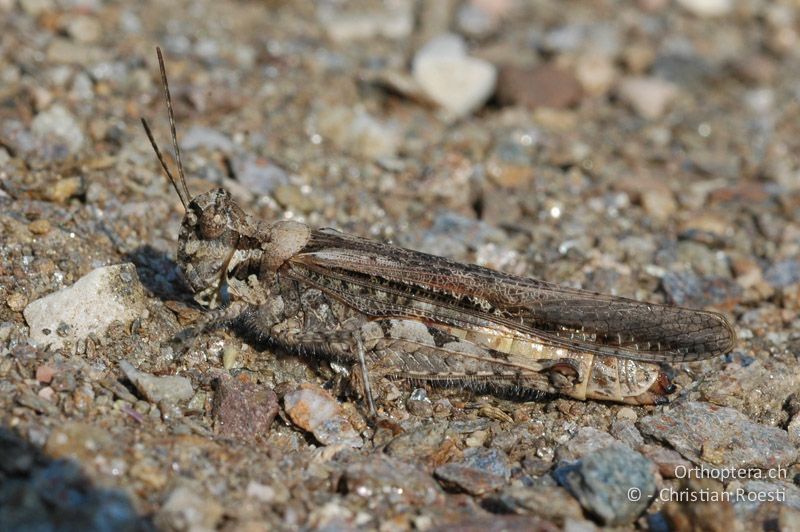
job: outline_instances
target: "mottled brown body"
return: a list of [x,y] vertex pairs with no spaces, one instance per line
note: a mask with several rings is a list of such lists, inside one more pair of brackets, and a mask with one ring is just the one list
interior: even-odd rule
[[734,331],[722,314],[648,303],[557,286],[550,283],[515,276],[326,229],[317,230],[293,221],[261,222],[244,213],[223,188],[191,198],[183,177],[163,63],[158,51],[181,180],[174,179],[144,124],[162,165],[186,208],[179,241],[178,261],[198,302],[209,309],[209,322],[241,318],[248,329],[263,338],[299,350],[316,353],[343,362],[361,363],[367,391],[368,375],[461,385],[526,395],[547,393],[636,404],[659,403],[673,389],[657,364],[697,360],[727,353],[735,343]]
[[717,313],[651,304],[561,287],[376,242],[328,229],[314,230],[298,222],[283,221],[267,224],[256,221],[239,209],[225,190],[219,189],[196,197],[189,203],[180,238],[179,262],[200,302],[212,309],[229,303],[236,313],[223,313],[227,319],[240,314],[248,330],[282,345],[353,363],[358,361],[356,336],[365,350],[368,371],[381,376],[513,392],[524,396],[539,393],[640,404],[660,402],[671,387],[658,366],[659,362],[694,360],[727,352],[735,339],[728,322]]

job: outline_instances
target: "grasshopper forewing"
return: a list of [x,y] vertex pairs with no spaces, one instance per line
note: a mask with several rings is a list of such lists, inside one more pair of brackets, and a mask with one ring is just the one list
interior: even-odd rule
[[237,318],[243,326],[260,337],[297,350],[317,353],[335,360],[360,364],[370,405],[369,375],[442,383],[523,395],[560,394],[579,399],[596,399],[638,404],[659,403],[674,389],[658,364],[701,360],[731,351],[737,338],[731,324],[719,313],[620,298],[511,275],[326,229],[314,229],[295,221],[262,222],[246,214],[222,188],[192,197],[185,183],[161,50],[157,50],[179,172],[177,180],[169,170],[144,119],[145,129],[163,168],[186,209],[179,239],[178,262],[198,302],[209,309],[209,323]]

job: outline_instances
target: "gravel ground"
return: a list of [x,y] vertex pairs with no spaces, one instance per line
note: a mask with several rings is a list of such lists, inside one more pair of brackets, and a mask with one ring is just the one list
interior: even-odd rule
[[[798,530],[800,526],[800,317],[800,4],[787,0],[492,1],[102,2],[94,0],[0,0],[0,529],[196,530],[338,529],[631,529]],[[375,382],[383,422],[372,428],[347,382],[326,362],[271,351],[226,328],[201,334],[188,347],[174,338],[200,316],[174,261],[182,206],[161,173],[138,119],[148,117],[165,149],[169,137],[154,46],[165,51],[190,191],[196,193],[223,185],[248,210],[266,221],[289,217],[519,274],[638,299],[717,309],[731,317],[740,340],[726,357],[674,367],[680,392],[669,406],[637,407],[567,400],[515,402],[453,390],[416,389],[401,382]]]

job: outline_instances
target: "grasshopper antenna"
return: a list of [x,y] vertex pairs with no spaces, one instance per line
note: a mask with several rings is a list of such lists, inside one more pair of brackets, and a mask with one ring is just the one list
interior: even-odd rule
[[168,113],[171,131],[172,140],[177,162],[179,177],[179,183],[169,169],[154,138],[151,130],[146,120],[141,117],[141,121],[150,142],[162,167],[174,188],[185,209],[187,209],[191,196],[187,187],[182,162],[179,145],[177,139],[174,115],[165,67],[162,53],[160,47],[156,47],[162,81]]

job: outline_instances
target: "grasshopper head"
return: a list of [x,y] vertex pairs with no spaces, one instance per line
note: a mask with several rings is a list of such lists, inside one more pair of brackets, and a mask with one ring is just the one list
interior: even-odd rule
[[175,121],[162,53],[158,47],[157,52],[178,173],[177,177],[170,171],[146,121],[142,117],[142,124],[159,162],[185,208],[185,213],[179,237],[178,262],[195,296],[197,302],[210,309],[216,308],[235,298],[251,305],[262,305],[267,295],[264,283],[270,280],[258,276],[273,273],[287,260],[303,248],[310,238],[310,229],[303,224],[286,220],[260,225],[243,212],[225,189],[218,189],[192,197],[186,183],[175,127]]
[[241,229],[250,225],[248,217],[238,206],[224,189],[218,189],[196,196],[189,203],[183,220],[179,238],[178,261],[187,281],[195,294],[195,300],[202,305],[212,309],[217,307],[228,298],[227,285],[228,269],[241,237]]
[[173,175],[160,151],[146,120],[142,117],[142,124],[153,149],[166,175],[173,186],[185,209],[179,241],[178,262],[195,296],[197,302],[211,309],[218,307],[228,299],[227,288],[228,267],[234,257],[243,230],[248,231],[251,227],[247,216],[224,189],[218,189],[192,197],[187,187],[176,132],[174,114],[161,48],[156,48],[170,125],[173,146],[178,169],[178,179]]

